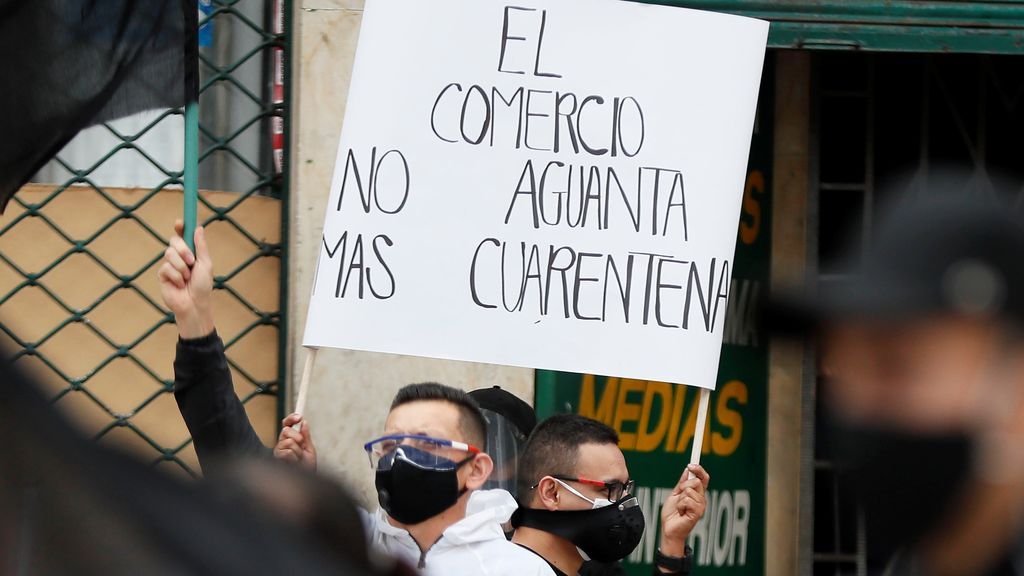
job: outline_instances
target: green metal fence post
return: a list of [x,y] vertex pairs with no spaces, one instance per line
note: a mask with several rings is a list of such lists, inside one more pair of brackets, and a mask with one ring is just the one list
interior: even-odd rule
[[183,176],[184,196],[183,216],[184,226],[184,239],[189,249],[194,251],[194,233],[196,228],[198,197],[199,145],[199,122],[198,103],[193,101],[186,104],[184,111],[185,132],[184,153],[184,172]]

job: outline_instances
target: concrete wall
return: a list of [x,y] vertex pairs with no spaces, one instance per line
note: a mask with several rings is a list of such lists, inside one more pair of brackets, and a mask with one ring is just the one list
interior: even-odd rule
[[[767,536],[766,574],[784,576],[810,573],[808,548],[801,531],[810,528],[801,505],[802,485],[807,483],[803,461],[806,454],[813,453],[813,446],[804,446],[801,441],[803,427],[814,425],[805,415],[806,400],[802,393],[804,374],[804,349],[800,342],[773,339],[770,346],[766,532]],[[807,265],[808,228],[807,224],[810,156],[810,52],[781,51],[776,53],[776,72],[773,204],[771,282],[772,288],[803,286]]]
[[[292,395],[296,390],[306,356],[301,344],[313,275],[320,246],[325,207],[343,118],[362,13],[363,0],[295,0],[293,16],[291,163],[292,170],[291,195],[289,290],[289,355]],[[533,403],[533,370],[367,353],[324,349],[318,353],[306,410],[318,451],[319,468],[348,482],[369,503],[375,503],[372,476],[361,444],[380,434],[391,398],[400,386],[415,381],[436,381],[469,389],[497,384]]]

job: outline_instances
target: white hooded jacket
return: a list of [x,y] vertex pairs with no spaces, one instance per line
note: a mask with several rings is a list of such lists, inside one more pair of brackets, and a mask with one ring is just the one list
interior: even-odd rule
[[508,522],[517,507],[515,499],[505,490],[477,490],[470,495],[466,517],[447,528],[437,542],[425,552],[421,552],[416,542],[407,531],[390,524],[382,509],[364,515],[370,544],[379,552],[399,558],[420,569],[422,573],[431,576],[481,575],[486,576],[553,576],[554,572],[542,558],[506,540],[501,524]]

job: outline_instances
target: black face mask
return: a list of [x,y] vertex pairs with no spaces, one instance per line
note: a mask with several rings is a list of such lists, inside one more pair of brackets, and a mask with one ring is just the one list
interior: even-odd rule
[[604,563],[622,560],[636,548],[642,537],[645,527],[645,520],[636,498],[630,495],[626,495],[610,505],[588,510],[558,511],[543,510],[520,507],[512,517],[512,525],[516,528],[524,526],[547,532],[569,540],[591,559]]
[[971,437],[965,433],[934,435],[918,434],[896,429],[845,423],[831,424],[830,431],[844,484],[857,496],[863,510],[869,555],[874,558],[887,558],[900,548],[913,546],[949,512],[966,486],[973,465],[974,445]]
[[[459,488],[457,470],[472,459],[472,456],[459,462],[452,461],[449,469],[440,470],[426,467],[416,463],[425,459],[417,457],[426,453],[412,446],[402,446],[381,461],[378,467],[386,463],[390,465],[389,469],[376,471],[375,485],[378,493],[378,500],[381,507],[388,515],[399,522],[409,525],[418,524],[450,508],[467,489]],[[435,459],[432,455],[428,459]]]

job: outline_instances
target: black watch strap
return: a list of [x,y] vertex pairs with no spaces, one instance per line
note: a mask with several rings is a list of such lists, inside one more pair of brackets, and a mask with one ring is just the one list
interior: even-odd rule
[[655,563],[656,567],[668,570],[670,574],[688,575],[691,571],[693,552],[689,546],[685,546],[684,558],[667,556],[662,553],[659,547],[655,552]]

